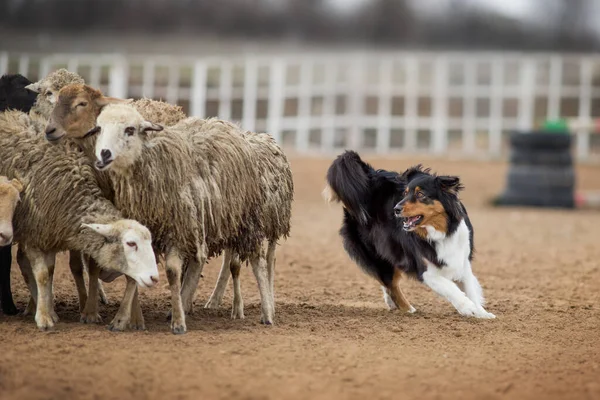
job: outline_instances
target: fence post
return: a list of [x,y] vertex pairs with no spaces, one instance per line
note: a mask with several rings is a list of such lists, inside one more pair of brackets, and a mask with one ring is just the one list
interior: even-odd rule
[[309,146],[309,138],[311,118],[311,109],[313,72],[314,64],[313,60],[309,58],[301,61],[300,68],[300,76],[298,96],[298,107],[296,141],[296,151],[303,153],[307,151]]
[[29,56],[27,55],[23,55],[19,58],[19,62],[18,73],[26,77],[28,77],[29,63]]
[[321,149],[324,152],[331,152],[334,148],[335,126],[336,104],[336,84],[337,76],[336,72],[337,66],[334,60],[328,60],[325,67],[325,81],[324,85],[325,89],[323,103],[323,111],[321,123],[322,134]]
[[378,115],[378,122],[376,142],[376,149],[378,153],[383,154],[388,153],[390,146],[391,120],[391,87],[393,67],[392,60],[389,58],[384,58],[381,63],[379,72]]
[[548,92],[548,101],[547,118],[556,119],[560,117],[560,100],[562,84],[562,59],[558,56],[552,56],[550,62],[550,72]]
[[143,76],[142,97],[153,99],[154,95],[155,73],[155,65],[154,61],[150,60],[145,60],[143,67]]
[[192,81],[192,90],[190,102],[191,115],[203,119],[205,116],[205,106],[207,93],[207,66],[205,61],[197,60],[194,65],[194,69]]
[[258,64],[254,57],[246,60],[245,64],[244,79],[243,108],[243,121],[242,125],[243,129],[250,131],[255,131],[256,127],[256,108],[258,85]]
[[0,52],[0,76],[5,74],[8,73],[8,67],[9,57],[7,52]]
[[110,70],[109,79],[109,95],[113,97],[120,98],[127,98],[128,87],[127,83],[128,79],[128,64],[125,58],[121,56],[116,56],[114,60]]
[[447,105],[448,101],[447,97],[448,75],[448,64],[445,56],[436,57],[435,66],[435,91],[433,95],[434,99],[433,110],[434,125],[433,134],[433,139],[431,144],[433,153],[436,154],[440,154],[447,150],[447,137],[448,133],[447,128]]
[[409,56],[406,60],[406,74],[405,121],[405,133],[404,150],[409,152],[416,150],[417,144],[417,125],[418,111],[417,107],[418,91],[418,59],[414,56]]
[[476,122],[477,118],[476,107],[476,69],[477,63],[475,59],[470,57],[464,60],[464,99],[463,122],[462,126],[463,132],[463,152],[466,154],[474,154],[476,149]]
[[535,65],[532,59],[526,58],[522,64],[520,74],[520,92],[518,116],[518,129],[522,131],[527,131],[532,129],[533,121],[533,115],[535,84],[536,75],[535,77]]
[[76,58],[70,58],[67,64],[67,67],[68,71],[76,73],[78,72],[79,62],[80,61]]
[[581,60],[581,76],[579,92],[579,127],[576,132],[577,136],[577,152],[576,152],[578,160],[585,160],[589,157],[590,145],[590,128],[592,84],[592,60],[587,57]]
[[226,120],[231,120],[231,111],[232,89],[232,72],[233,66],[229,60],[225,60],[221,63],[220,70],[219,95],[219,110],[218,112],[219,118]]
[[350,123],[349,129],[348,148],[358,150],[363,146],[363,139],[362,122],[364,115],[364,56],[361,54],[355,56],[354,59],[350,60],[351,64],[348,86],[348,91]]
[[281,124],[284,95],[285,81],[285,71],[286,65],[283,59],[274,59],[270,65],[269,78],[269,96],[268,105],[267,128],[268,133],[272,135],[275,140],[279,143],[281,143]]
[[503,93],[502,86],[504,61],[500,58],[493,58],[491,66],[491,87],[490,110],[489,133],[489,151],[491,155],[497,156],[501,153],[502,125],[503,127],[502,114],[502,97]]
[[166,99],[168,103],[177,104],[178,100],[179,84],[180,74],[179,67],[179,63],[174,62],[169,65],[169,71],[167,91]]

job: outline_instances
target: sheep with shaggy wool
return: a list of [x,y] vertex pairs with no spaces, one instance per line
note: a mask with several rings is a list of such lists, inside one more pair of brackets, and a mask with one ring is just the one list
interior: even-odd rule
[[[22,75],[6,75],[0,78],[0,112],[9,109],[18,110],[35,116],[32,121],[38,124],[36,131],[43,132],[46,118],[47,119],[58,96],[57,89],[63,85],[82,80],[76,75],[63,69],[52,73],[42,80],[34,84]],[[0,248],[0,288],[3,311],[8,314],[16,314],[18,311],[14,305],[10,288],[10,272],[12,260],[11,247]],[[75,251],[69,251],[69,264],[76,286],[79,298],[80,312],[84,310],[88,298],[84,280],[84,274],[86,265],[80,253]],[[27,315],[35,312],[35,300],[31,298],[23,314]],[[108,304],[106,296],[101,283],[98,281],[98,294],[102,303]],[[96,294],[89,298],[90,302],[97,302]],[[18,254],[16,259],[23,260],[22,254]],[[43,92],[43,94],[38,94],[35,90]],[[82,322],[87,322],[84,318]]]
[[[243,259],[251,262],[262,293],[269,293],[265,261],[260,248],[265,237],[261,214],[263,208],[258,167],[253,163],[252,148],[242,134],[234,134],[222,129],[206,129],[196,135],[189,131],[196,124],[206,125],[206,121],[189,118],[163,132],[161,127],[144,119],[132,106],[125,104],[114,104],[105,106],[96,121],[100,131],[96,144],[97,168],[109,170],[115,190],[115,205],[129,218],[134,218],[145,224],[151,231],[158,251],[165,254],[167,274],[172,295],[172,332],[181,333],[186,331],[183,298],[185,293],[193,293],[206,259],[229,249]],[[183,286],[193,289],[180,289],[182,266],[187,260],[188,265]]]
[[[149,230],[138,222],[124,218],[111,202],[103,197],[96,179],[96,173],[83,154],[66,146],[49,144],[39,133],[35,117],[16,111],[0,112],[0,173],[9,177],[18,177],[25,187],[14,215],[14,238],[26,257],[23,261],[23,274],[37,303],[36,322],[40,329],[51,329],[57,318],[52,306],[52,278],[56,251],[75,250],[89,255],[94,262],[90,264],[90,292],[97,291],[98,274],[96,266],[125,274],[134,279],[127,285],[135,290],[135,283],[144,286],[151,286],[159,279]],[[116,315],[115,319],[119,318],[129,320],[129,316]],[[26,266],[30,262],[31,272]],[[30,284],[35,279],[36,286]]]

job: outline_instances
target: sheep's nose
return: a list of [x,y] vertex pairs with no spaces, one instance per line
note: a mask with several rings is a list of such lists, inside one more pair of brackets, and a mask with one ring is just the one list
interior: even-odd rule
[[155,284],[159,282],[159,280],[158,276],[150,276],[150,280],[151,279],[154,284],[155,282]]
[[110,150],[106,149],[102,149],[100,154],[103,162],[105,162],[109,161],[112,155]]
[[48,124],[46,128],[45,133],[46,135],[50,135],[54,133],[56,130],[56,128],[50,124]]
[[13,237],[12,233],[4,232],[0,232],[0,242],[3,242],[4,244],[8,244],[12,242]]

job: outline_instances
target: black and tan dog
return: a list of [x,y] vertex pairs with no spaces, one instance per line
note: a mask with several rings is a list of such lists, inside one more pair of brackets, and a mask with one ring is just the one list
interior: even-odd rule
[[483,308],[484,300],[481,287],[471,268],[473,253],[473,229],[464,206],[458,198],[458,192],[463,188],[458,177],[440,176],[418,166],[406,170],[403,174],[382,170],[376,170],[362,160],[356,152],[348,151],[338,157],[329,168],[327,178],[329,200],[341,202],[344,207],[344,220],[340,231],[345,249],[350,256],[365,272],[379,281],[382,286],[385,301],[390,308],[399,308],[408,312],[415,312],[398,285],[403,274],[418,279],[451,303],[460,314],[480,318],[496,318]]

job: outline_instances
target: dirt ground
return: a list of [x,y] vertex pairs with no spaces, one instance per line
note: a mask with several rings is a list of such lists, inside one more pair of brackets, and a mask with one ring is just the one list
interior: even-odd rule
[[[276,282],[276,325],[269,327],[261,326],[258,291],[251,269],[243,268],[242,277],[247,319],[230,321],[231,286],[220,311],[202,309],[216,281],[219,260],[211,261],[200,284],[194,314],[188,318],[188,334],[172,336],[165,318],[170,301],[163,271],[158,287],[140,292],[148,330],[143,332],[111,333],[105,328],[117,309],[124,285],[123,278],[105,286],[111,305],[101,307],[104,325],[80,325],[76,295],[64,254],[60,256],[55,280],[57,311],[61,319],[53,333],[38,332],[32,317],[8,317],[0,314],[0,399],[106,399],[129,398],[152,399],[300,399],[461,398],[600,399],[600,212],[523,209],[493,209],[485,202],[503,189],[507,164],[424,160],[436,170],[462,176],[467,188],[463,195],[475,228],[476,259],[473,267],[483,286],[489,309],[498,319],[481,321],[462,317],[447,303],[418,282],[405,282],[405,292],[418,311],[414,316],[386,310],[378,285],[359,270],[345,255],[337,232],[341,221],[341,208],[324,204],[320,194],[330,159],[291,158],[296,187],[292,235],[278,250]],[[582,189],[600,189],[600,166],[578,167],[578,186]],[[16,305],[24,309],[27,293],[16,265],[12,266]],[[368,159],[377,167],[402,170],[417,159]]]

